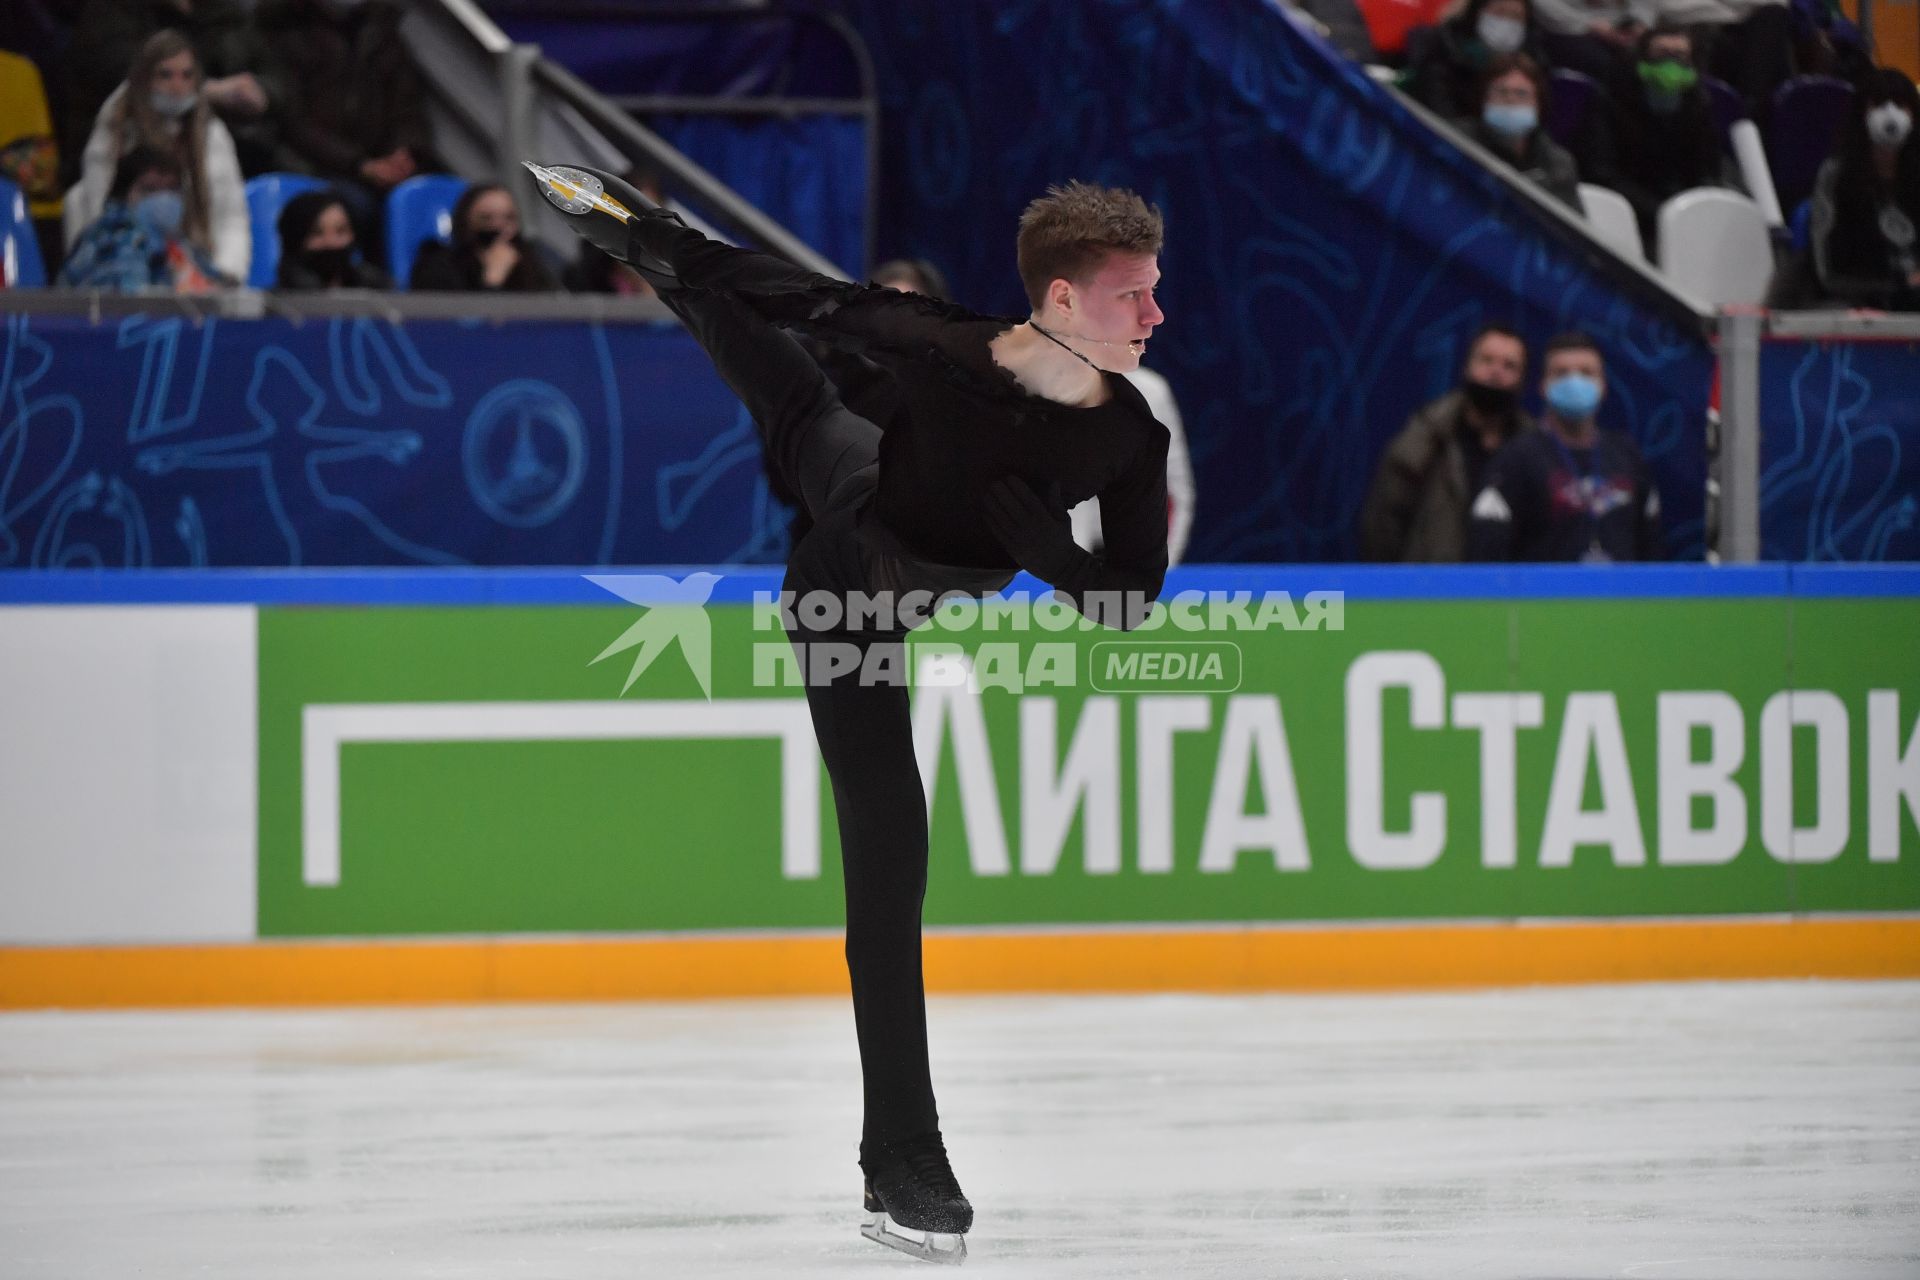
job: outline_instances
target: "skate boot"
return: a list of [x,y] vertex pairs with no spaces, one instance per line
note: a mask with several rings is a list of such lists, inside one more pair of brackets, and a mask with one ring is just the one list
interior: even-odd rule
[[866,1238],[930,1262],[958,1265],[966,1259],[964,1233],[970,1229],[974,1213],[953,1173],[938,1131],[886,1145],[870,1160],[862,1160],[870,1170],[865,1183],[866,1220],[860,1231]]
[[586,166],[543,166],[523,161],[541,197],[568,217],[568,225],[578,234],[608,254],[630,265],[659,290],[680,287],[678,275],[667,258],[644,247],[644,224],[652,219],[685,225],[678,215],[660,207],[624,180],[608,172]]

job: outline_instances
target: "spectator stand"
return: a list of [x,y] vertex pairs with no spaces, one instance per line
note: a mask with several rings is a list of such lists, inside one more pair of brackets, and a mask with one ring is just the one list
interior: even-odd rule
[[422,245],[431,238],[450,244],[452,237],[452,209],[470,184],[464,179],[450,175],[428,174],[408,179],[395,187],[388,197],[384,222],[388,266],[397,290],[408,289],[414,264]]

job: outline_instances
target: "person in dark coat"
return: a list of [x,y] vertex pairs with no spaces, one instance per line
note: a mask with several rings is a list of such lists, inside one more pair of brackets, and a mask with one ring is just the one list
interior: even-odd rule
[[359,258],[351,219],[344,201],[331,189],[295,195],[284,207],[276,224],[282,249],[275,288],[290,291],[344,288],[383,290],[392,288],[392,280],[384,270]]
[[453,235],[451,245],[428,239],[420,248],[409,283],[414,291],[558,292],[564,289],[556,273],[544,263],[530,242],[523,237],[517,207],[504,187],[490,184],[472,185],[457,201],[452,212]]
[[1546,106],[1547,88],[1541,66],[1526,54],[1498,55],[1491,61],[1483,85],[1479,118],[1467,127],[1471,137],[1577,213],[1583,211],[1578,192],[1579,175],[1573,156],[1550,138],[1540,124]]
[[1811,211],[1810,244],[1817,287],[1826,298],[1851,306],[1909,311],[1920,310],[1920,248],[1915,231],[1920,227],[1920,143],[1914,140],[1915,117],[1920,117],[1920,97],[1913,82],[1895,68],[1878,68],[1859,85],[1853,114],[1843,131],[1838,151],[1820,170]]
[[1593,137],[1589,180],[1623,194],[1635,209],[1650,257],[1655,247],[1658,210],[1667,200],[1683,191],[1725,184],[1725,164],[1718,129],[1694,62],[1691,36],[1684,29],[1666,27],[1649,30],[1640,40],[1636,91],[1624,94],[1601,115]]

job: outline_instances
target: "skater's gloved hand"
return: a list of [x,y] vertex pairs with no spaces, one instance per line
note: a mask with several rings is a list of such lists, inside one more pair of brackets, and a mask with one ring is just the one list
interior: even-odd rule
[[1051,485],[1045,501],[1022,478],[1010,475],[991,483],[984,493],[983,512],[989,528],[1019,566],[1043,581],[1057,585],[1071,575],[1085,560],[1087,553],[1074,542],[1059,485]]

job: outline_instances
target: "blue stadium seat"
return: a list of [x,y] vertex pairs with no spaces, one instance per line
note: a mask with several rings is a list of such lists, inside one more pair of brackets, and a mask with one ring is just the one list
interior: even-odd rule
[[0,180],[0,275],[6,287],[44,287],[48,282],[34,227],[21,189],[10,181]]
[[395,187],[388,197],[386,208],[386,231],[389,269],[397,289],[407,289],[420,246],[429,239],[451,240],[451,209],[470,184],[465,180],[453,175],[427,174],[408,179]]
[[1810,247],[1812,200],[1809,198],[1800,202],[1793,210],[1789,222],[1791,244],[1794,249],[1805,253]]
[[271,288],[275,283],[281,251],[277,227],[278,218],[286,203],[298,194],[327,187],[327,182],[311,176],[287,172],[260,174],[246,182],[245,187],[252,239],[252,253],[246,284],[257,289]]

